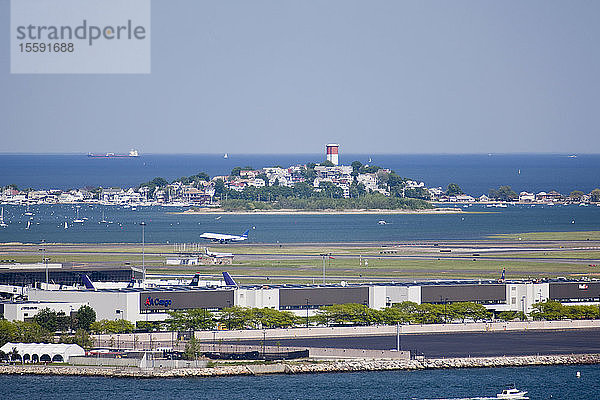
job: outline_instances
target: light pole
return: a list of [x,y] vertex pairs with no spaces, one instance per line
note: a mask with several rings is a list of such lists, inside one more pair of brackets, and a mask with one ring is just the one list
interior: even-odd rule
[[323,286],[325,283],[325,264],[327,260],[327,258],[331,256],[331,253],[324,253],[326,254],[321,254],[321,258],[323,259]]
[[447,323],[447,311],[446,307],[448,302],[448,298],[445,298],[444,307],[444,323]]
[[229,300],[227,300],[228,307],[229,309],[227,315],[227,326],[228,330],[231,330],[231,326],[230,321],[232,309],[231,311],[231,301]]
[[146,278],[145,257],[145,228],[146,224],[143,220],[140,224],[142,227],[142,260],[143,280],[142,285],[145,285]]
[[397,337],[396,350],[397,351],[399,352],[401,348],[400,329],[400,323],[398,320],[397,324],[397,328],[396,333]]
[[306,328],[310,327],[309,326],[309,300],[310,299],[306,298]]
[[45,269],[45,271],[46,290],[48,289],[49,279],[48,264],[45,255],[46,250],[45,245],[45,239],[41,239],[41,246],[40,251],[42,255],[42,257],[41,261],[44,265]]

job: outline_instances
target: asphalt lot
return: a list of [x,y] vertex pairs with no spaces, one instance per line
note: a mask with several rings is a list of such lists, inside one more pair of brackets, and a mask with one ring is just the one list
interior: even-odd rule
[[[514,355],[590,353],[600,353],[600,329],[574,329],[566,330],[503,332],[434,334],[401,335],[401,350],[409,350],[430,357],[466,357]],[[343,348],[388,350],[396,348],[396,335],[352,337],[305,338],[269,340],[267,335],[266,345],[275,345],[301,347]],[[262,340],[235,340],[239,344],[251,344],[258,345],[262,344]]]

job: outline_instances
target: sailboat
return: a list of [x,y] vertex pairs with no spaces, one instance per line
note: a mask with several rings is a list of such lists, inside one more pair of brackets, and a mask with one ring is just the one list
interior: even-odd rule
[[72,222],[75,223],[82,223],[86,222],[84,220],[79,218],[79,207],[76,207],[76,219]]
[[103,209],[102,216],[102,220],[98,222],[100,223],[111,224],[113,223],[111,221],[107,221],[105,218],[105,213]]
[[31,222],[29,219],[27,222],[27,225],[25,229],[28,230],[30,229]]
[[4,222],[3,211],[4,211],[3,206],[0,213],[0,227],[7,227],[8,225]]
[[229,158],[228,157],[228,153],[225,153],[223,157],[225,159]]
[[68,229],[68,224],[65,220],[64,225],[64,229]]

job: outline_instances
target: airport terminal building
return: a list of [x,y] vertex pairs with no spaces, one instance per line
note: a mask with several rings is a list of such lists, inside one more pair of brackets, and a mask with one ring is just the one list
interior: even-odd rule
[[168,318],[167,311],[194,309],[218,310],[230,306],[269,308],[290,311],[304,315],[326,305],[356,303],[379,309],[406,301],[411,301],[418,304],[429,303],[441,304],[468,301],[478,303],[495,312],[510,311],[521,311],[530,312],[533,304],[541,301],[554,300],[567,304],[600,304],[600,281],[577,281],[558,279],[535,282],[531,281],[502,281],[493,280],[363,284],[314,285],[286,285],[223,287],[214,288],[183,286],[171,286],[148,289],[135,288],[94,290],[53,290],[29,289],[28,299],[35,302],[88,304],[95,309],[98,319],[123,319],[131,321],[159,321]]

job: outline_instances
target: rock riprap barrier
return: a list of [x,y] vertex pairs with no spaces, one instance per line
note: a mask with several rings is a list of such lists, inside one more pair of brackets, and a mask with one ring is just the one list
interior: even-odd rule
[[203,377],[270,374],[291,374],[314,373],[371,371],[444,369],[461,368],[484,368],[551,365],[600,364],[600,354],[578,354],[574,355],[550,355],[528,356],[430,359],[412,360],[361,360],[317,362],[284,362],[269,364],[231,365],[202,368],[160,369],[149,369],[104,367],[23,365],[8,365],[0,366],[0,374],[16,374],[86,376],[137,378],[176,377],[190,377],[194,376]]

